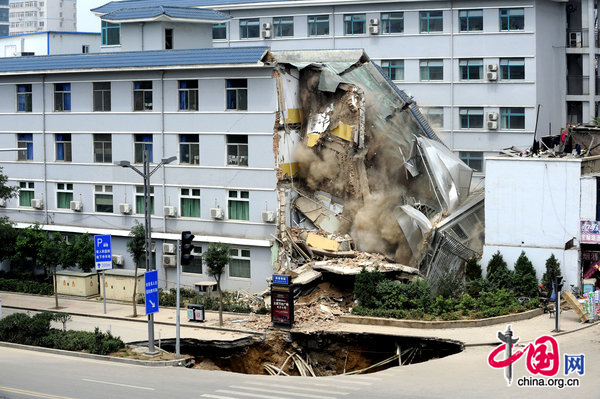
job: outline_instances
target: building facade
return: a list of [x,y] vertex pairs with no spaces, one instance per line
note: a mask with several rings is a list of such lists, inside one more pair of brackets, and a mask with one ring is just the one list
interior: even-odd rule
[[100,51],[100,33],[65,32],[45,31],[41,32],[9,36],[0,38],[0,55],[4,57],[46,55],[88,53],[95,53]]
[[7,0],[0,0],[0,37],[7,36],[9,35],[9,1]]
[[10,35],[52,30],[55,31],[77,31],[76,16],[76,0],[51,0],[35,1],[9,0],[9,7]]
[[[597,116],[597,77],[598,37],[595,25],[597,6],[593,0],[459,1],[290,1],[204,1],[168,2],[173,6],[210,9],[230,15],[230,19],[215,24],[212,33],[214,47],[269,45],[274,50],[363,48],[382,68],[400,88],[413,96],[446,144],[477,172],[483,172],[483,158],[511,146],[523,148],[530,146],[535,136],[555,134],[568,123],[586,122]],[[127,9],[156,6],[156,2],[141,0],[126,3],[113,2],[93,10],[112,31],[115,39],[119,28],[144,35],[144,22],[125,17]],[[130,43],[122,42],[123,50],[129,49]],[[120,48],[114,40],[112,50]],[[119,26],[117,17],[124,19]]]

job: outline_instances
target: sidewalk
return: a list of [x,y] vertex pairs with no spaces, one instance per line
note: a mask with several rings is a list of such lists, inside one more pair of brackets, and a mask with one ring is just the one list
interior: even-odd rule
[[[506,330],[507,324],[511,324],[516,337],[520,337],[520,343],[531,341],[542,335],[554,335],[555,319],[544,314],[530,319],[481,327],[437,329],[424,329],[342,323],[335,324],[333,329],[338,332],[383,334],[418,337],[447,339],[461,342],[467,346],[498,345],[497,332]],[[108,329],[128,342],[147,340],[147,318],[143,305],[137,305],[138,317],[134,318],[132,304],[107,300],[106,315],[103,309],[103,302],[97,299],[66,297],[59,297],[60,311],[76,316],[85,316],[87,321],[79,317],[73,319],[84,328],[97,326],[104,330]],[[186,309],[182,308],[180,314],[181,338],[193,338],[207,340],[231,341],[248,339],[258,333],[244,328],[243,320],[249,317],[244,314],[224,313],[223,317],[227,328],[218,328],[218,312],[209,311],[205,312],[205,323],[188,322]],[[0,292],[0,298],[3,310],[57,311],[54,307],[54,297],[41,296],[6,292]],[[155,338],[175,338],[176,309],[164,307],[154,315],[155,327]],[[580,322],[574,311],[562,311],[560,319],[561,334],[584,328],[589,325]]]

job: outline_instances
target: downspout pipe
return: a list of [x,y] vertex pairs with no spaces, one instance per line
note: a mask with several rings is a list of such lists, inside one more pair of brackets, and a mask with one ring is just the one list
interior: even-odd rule
[[43,192],[44,210],[44,224],[49,224],[48,206],[47,201],[48,197],[47,192],[48,192],[47,185],[47,159],[46,126],[46,76],[45,73],[42,77],[42,133],[43,155],[43,172],[44,188]]

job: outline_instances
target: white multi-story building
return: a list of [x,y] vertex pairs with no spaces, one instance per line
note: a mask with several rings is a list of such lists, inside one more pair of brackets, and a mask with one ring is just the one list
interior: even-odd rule
[[76,0],[9,0],[9,9],[10,35],[13,35],[43,31],[77,31],[76,16]]
[[100,52],[100,33],[67,32],[43,31],[39,32],[9,36],[0,38],[0,56],[4,57],[23,56],[88,53]]
[[8,36],[9,32],[9,1],[7,0],[0,0],[0,37],[7,36]]

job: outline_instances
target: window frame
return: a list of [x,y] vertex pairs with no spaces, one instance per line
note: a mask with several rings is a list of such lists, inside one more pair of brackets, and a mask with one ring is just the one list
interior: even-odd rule
[[199,151],[199,134],[179,134],[179,163],[187,165],[199,165],[200,156]]
[[[112,185],[96,184],[94,187],[94,212],[99,213],[114,213],[114,202],[113,187]],[[110,196],[110,207],[105,204],[99,204],[99,199],[102,198],[107,200]],[[106,210],[100,210],[100,206],[107,206]]]
[[[392,59],[381,60],[381,67],[382,69],[392,81],[403,81],[405,78],[404,64],[404,60]],[[400,77],[397,75],[400,74]]]
[[[35,196],[35,183],[31,181],[19,181],[19,202],[18,207],[26,207],[31,208],[31,201]],[[27,192],[30,197],[27,199],[26,204],[23,204],[24,200],[22,194]]]
[[228,278],[243,279],[247,280],[252,278],[251,257],[251,253],[250,249],[242,248],[230,248],[229,256],[231,260],[239,261],[244,262],[243,264],[238,264],[234,265],[238,268],[244,267],[248,267],[248,273],[243,275],[232,275],[232,265],[230,260],[228,267]]
[[174,29],[172,28],[165,28],[164,31],[164,48],[165,50],[169,50],[174,49]]
[[[525,15],[524,8],[499,8],[499,30],[502,32],[508,32],[525,31]],[[511,23],[515,20],[520,27],[511,28]],[[520,10],[520,14],[510,15],[514,12],[519,12]],[[506,25],[506,28],[503,28],[503,25]]]
[[[423,111],[422,111],[425,115],[431,127],[441,129],[443,129],[444,125],[444,107],[440,106],[430,106],[428,107],[423,107]],[[438,118],[441,123],[437,123]]]
[[[444,27],[443,14],[443,10],[427,10],[423,11],[419,11],[419,33],[423,34],[424,33],[438,33],[443,32]],[[441,20],[441,26],[437,27],[437,22]]]
[[[220,23],[216,24],[212,24],[212,40],[227,40],[227,23]],[[215,33],[221,31],[221,29],[224,33],[223,37],[215,37]]]
[[366,13],[355,13],[353,14],[344,14],[343,16],[344,36],[362,35],[366,35],[367,25]]
[[[328,14],[322,14],[320,15],[311,15],[307,16],[307,29],[308,37],[317,37],[321,36],[322,37],[330,35],[330,19]],[[326,31],[325,33],[319,33],[320,29],[320,28]],[[323,17],[327,19],[324,21],[318,19]],[[327,27],[323,29],[324,25]]]
[[[227,205],[227,210],[228,212],[227,217],[229,220],[246,221],[250,221],[250,202],[249,191],[245,190],[228,190]],[[237,206],[242,206],[244,209],[241,211],[243,215],[240,217],[233,217],[233,213],[239,212],[240,211],[234,212],[232,210],[233,205]]]
[[273,17],[272,21],[273,31],[273,38],[279,38],[294,37],[294,16],[285,16],[283,17]]
[[[180,217],[197,218],[201,218],[201,192],[200,188],[182,187],[180,189],[180,202],[179,200],[180,208]],[[192,215],[184,214],[186,207],[184,207],[184,201],[193,201],[194,205],[197,200],[197,207],[198,211],[197,215]]]
[[[198,80],[190,79],[192,80],[178,80],[178,111],[198,111],[199,107],[198,105],[199,95],[199,87]],[[187,87],[187,86],[191,84],[191,87]]]
[[[74,196],[73,183],[56,183],[56,209],[70,209],[70,202],[73,201]],[[66,203],[64,198],[61,199],[62,195],[66,197]],[[65,203],[69,205],[66,206],[60,206]]]
[[[192,249],[191,253],[194,257],[191,262],[187,265],[182,265],[182,273],[187,273],[197,275],[201,275],[205,274],[204,271],[204,264],[202,254],[202,245],[192,245]],[[199,268],[200,272],[192,270]]]
[[[111,82],[93,82],[92,85],[93,109],[94,112],[111,112]],[[108,88],[105,87],[108,86]]]
[[[482,80],[484,77],[483,67],[484,67],[483,59],[479,58],[465,58],[463,59],[459,59],[459,79],[465,81],[478,80]],[[475,70],[477,77],[471,77],[472,74],[475,74]]]
[[[111,23],[107,21],[101,21],[101,46],[117,46],[121,45],[120,40],[121,24],[117,24]],[[114,42],[115,38],[114,36],[114,31],[118,31],[118,34],[116,38],[116,42]],[[108,43],[110,38],[112,42]]]
[[[32,112],[32,84],[16,84],[17,106],[17,112]],[[22,92],[19,88],[23,88]]]
[[[234,79],[226,79],[225,85],[226,91],[226,110],[231,111],[248,111],[248,79],[240,78]],[[242,87],[242,83],[244,84]]]
[[[145,205],[144,186],[135,185],[135,215],[141,215],[145,214]],[[155,207],[154,186],[150,185],[149,189],[150,203],[151,207],[150,214],[153,215],[155,214]],[[141,197],[141,204],[139,201]]]
[[[70,133],[55,133],[55,161],[60,162],[72,162],[72,138]],[[62,153],[62,159],[60,154]]]
[[260,18],[243,18],[239,20],[239,40],[247,40],[256,39],[260,38]]
[[23,148],[27,151],[17,151],[17,161],[32,161],[34,156],[33,135],[32,133],[17,133],[17,148]]
[[[93,151],[94,163],[112,163],[112,135],[109,133],[93,133]],[[98,155],[101,155],[103,160],[98,162]],[[105,140],[107,135],[110,140]],[[107,142],[109,147],[107,152]],[[109,158],[107,161],[107,156]]]
[[[389,12],[381,13],[381,34],[387,35],[392,34],[404,33],[404,12]],[[400,30],[394,30],[391,28],[395,25],[394,23],[400,24]]]
[[133,111],[139,112],[152,111],[153,109],[153,80],[146,80],[142,81],[132,81],[133,103]]
[[[483,9],[469,9],[467,10],[459,10],[458,15],[458,20],[459,32],[483,32]],[[475,28],[471,28],[471,22],[474,18],[478,23]],[[477,13],[481,15],[469,15],[473,13]],[[477,29],[477,26],[480,26],[480,29]],[[465,29],[463,29],[463,25],[465,25]]]
[[71,83],[54,83],[54,112],[67,112],[71,111]]
[[[226,166],[243,167],[248,167],[249,162],[248,145],[248,135],[226,135]],[[235,155],[230,149],[236,148]],[[245,156],[244,152],[239,150],[245,148]],[[244,158],[245,157],[245,162],[243,162]],[[243,142],[245,137],[245,143]],[[242,141],[235,141],[240,140]]]
[[[525,80],[525,58],[501,58],[499,64],[499,76],[498,76],[500,80]],[[510,75],[516,75],[516,78]]]
[[[507,130],[525,130],[525,107],[500,107],[500,129]],[[522,119],[522,127],[511,127],[520,119]],[[518,112],[519,109],[522,112]],[[518,124],[521,125],[521,123]]]
[[[134,134],[134,163],[141,164],[143,163],[144,150],[149,152],[148,160],[151,164],[153,160],[153,134],[149,133],[141,133],[137,134]],[[150,137],[150,140],[145,140]]]
[[459,107],[459,129],[483,129],[484,123],[484,111],[483,107]]
[[[459,158],[476,173],[483,173],[484,157],[484,153],[477,151],[459,151]],[[479,163],[479,168],[472,167],[472,162]]]
[[[443,59],[426,59],[419,61],[419,72],[420,81],[424,82],[427,81],[444,81],[444,70]],[[439,67],[441,71],[441,75],[440,79],[432,79],[431,74],[432,76],[432,68],[435,73]],[[428,72],[426,78],[424,78],[424,71]]]

